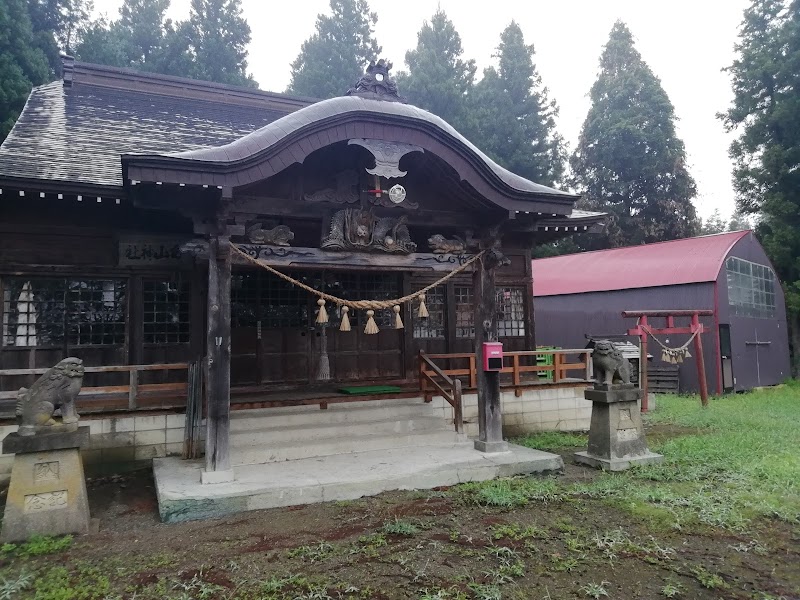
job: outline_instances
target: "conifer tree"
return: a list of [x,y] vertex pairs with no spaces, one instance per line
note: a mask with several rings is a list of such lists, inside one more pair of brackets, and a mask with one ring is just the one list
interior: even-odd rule
[[188,20],[175,23],[165,17],[170,0],[124,0],[120,13],[120,18],[112,22],[100,19],[92,23],[85,32],[76,53],[80,60],[223,83],[253,87],[258,85],[247,72],[247,45],[250,40],[250,27],[242,15],[241,0],[192,0]]
[[721,233],[726,231],[726,223],[721,214],[720,209],[715,209],[709,217],[704,220],[700,219],[700,228],[699,232],[701,235],[705,235]]
[[430,111],[460,130],[467,130],[467,96],[473,88],[476,67],[474,59],[464,60],[461,39],[452,22],[441,9],[437,9],[430,21],[425,21],[418,35],[417,47],[406,52],[405,60],[409,72],[397,74],[399,92],[407,97],[410,103]]
[[257,83],[246,73],[247,65],[247,46],[251,39],[251,29],[242,14],[241,0],[192,0],[188,23],[190,44],[193,62],[190,76],[199,79],[242,86],[257,87]]
[[616,21],[601,57],[599,75],[590,92],[592,105],[582,128],[578,145],[571,159],[575,185],[587,197],[584,206],[610,213],[607,233],[600,236],[583,236],[582,245],[591,249],[647,243],[686,237],[694,234],[697,222],[692,200],[696,194],[696,184],[687,169],[684,144],[676,135],[674,109],[660,82],[635,48],[632,34],[624,23]]
[[729,150],[735,163],[734,178],[738,210],[746,215],[757,215],[756,233],[767,252],[784,287],[794,359],[794,375],[800,374],[800,81],[800,1],[755,0],[745,12],[736,49],[737,58],[729,69],[733,79],[734,102],[722,117],[728,128],[740,134]]
[[558,111],[555,101],[551,101],[534,64],[534,46],[526,45],[520,25],[513,21],[502,33],[497,52],[498,66],[485,69],[483,79],[476,84],[470,100],[468,135],[490,156],[500,164],[515,173],[545,185],[553,185],[562,178],[566,161],[566,153],[563,140],[555,129],[555,117]]
[[32,86],[42,84],[48,81],[51,75],[47,56],[36,40],[26,0],[3,0],[0,4],[0,143],[7,136],[23,107]]
[[377,13],[370,12],[367,0],[330,0],[331,15],[318,14],[315,33],[302,44],[300,53],[291,66],[291,79],[287,92],[308,97],[323,99],[344,95],[360,78],[370,61],[378,59],[381,49],[374,36],[374,26],[377,22]]
[[[120,18],[110,24],[104,17],[94,21],[85,31],[76,52],[80,60],[113,66],[126,67],[172,74],[161,63],[160,57],[167,42],[166,35],[173,29],[171,21],[166,19],[166,12],[170,4],[169,0],[124,0],[120,10]],[[181,51],[188,54],[188,42],[183,44]]]

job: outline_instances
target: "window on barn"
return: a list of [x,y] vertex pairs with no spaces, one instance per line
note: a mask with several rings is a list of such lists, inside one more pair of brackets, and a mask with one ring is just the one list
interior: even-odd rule
[[144,343],[151,344],[188,343],[190,336],[190,311],[189,307],[190,291],[190,282],[185,280],[172,281],[168,280],[143,280],[144,315],[143,313]]
[[121,279],[47,278],[5,278],[3,282],[3,345],[17,347],[52,347],[98,345],[122,345],[125,341],[126,291],[126,281]]
[[414,324],[413,333],[414,338],[445,338],[445,312],[446,308],[445,297],[446,285],[439,285],[426,292],[425,299],[425,304],[430,316],[426,318],[417,318],[416,313],[419,301],[415,301],[413,315]]
[[774,273],[769,267],[734,257],[729,257],[726,261],[726,270],[728,289],[729,303],[735,315],[762,318],[769,318],[774,316],[776,304],[776,279]]

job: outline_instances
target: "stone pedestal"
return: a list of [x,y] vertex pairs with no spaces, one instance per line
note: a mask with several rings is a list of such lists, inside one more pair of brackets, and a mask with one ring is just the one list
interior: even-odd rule
[[596,385],[594,389],[586,390],[584,394],[585,398],[593,402],[588,446],[588,451],[575,453],[574,458],[575,462],[612,471],[620,471],[628,468],[632,465],[657,463],[663,461],[663,456],[649,451],[646,441],[638,402],[642,392],[630,383],[617,385]]
[[89,427],[83,426],[74,431],[21,436],[16,433],[9,434],[3,441],[3,453],[15,453],[0,537],[1,542],[11,542],[29,539],[33,535],[57,535],[75,533],[85,533],[89,531],[90,517],[84,473],[80,450],[80,446],[88,446]]

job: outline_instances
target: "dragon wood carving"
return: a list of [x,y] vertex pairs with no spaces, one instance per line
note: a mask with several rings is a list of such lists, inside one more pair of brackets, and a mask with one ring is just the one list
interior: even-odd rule
[[416,244],[411,241],[405,215],[399,218],[377,217],[371,212],[353,208],[348,208],[336,212],[331,219],[330,231],[327,237],[322,241],[321,248],[329,250],[350,250],[373,251],[408,254],[416,250]]

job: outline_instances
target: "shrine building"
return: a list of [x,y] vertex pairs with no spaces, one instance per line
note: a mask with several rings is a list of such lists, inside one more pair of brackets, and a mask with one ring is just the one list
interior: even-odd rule
[[[405,102],[383,60],[372,64],[362,79],[340,97],[323,101],[84,63],[64,57],[63,79],[35,88],[11,133],[0,148],[0,295],[3,299],[0,353],[0,413],[11,418],[17,390],[68,355],[82,359],[87,371],[78,405],[83,420],[131,419],[130,444],[120,442],[123,430],[95,423],[85,461],[144,460],[172,454],[206,455],[198,468],[207,483],[233,480],[236,466],[269,462],[269,457],[232,450],[243,415],[291,414],[302,409],[332,415],[368,402],[431,405],[442,402],[441,419],[454,434],[473,433],[481,450],[503,449],[501,404],[527,398],[528,390],[570,389],[571,398],[581,398],[590,367],[587,353],[536,353],[530,252],[538,244],[602,227],[603,214],[575,210],[576,195],[531,182],[500,167],[441,118]],[[483,343],[500,341],[504,348],[500,363],[484,363]],[[475,397],[472,409],[462,407],[462,391]],[[521,407],[518,419],[507,419],[506,427],[523,424]],[[571,426],[577,426],[576,405],[572,400]],[[299,445],[304,435],[299,430],[289,444]]]

